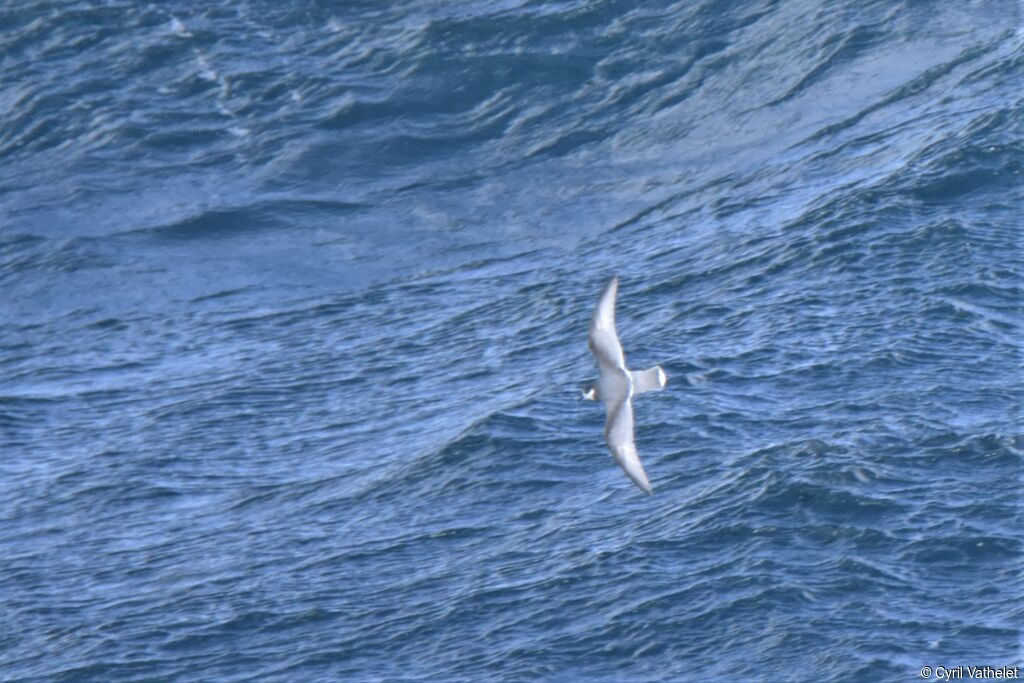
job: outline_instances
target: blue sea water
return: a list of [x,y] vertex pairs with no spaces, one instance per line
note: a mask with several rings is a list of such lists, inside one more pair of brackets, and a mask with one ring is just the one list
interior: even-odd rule
[[[1019,2],[619,1],[610,0],[187,2],[9,0],[0,15],[0,681],[918,681],[923,667],[1024,666],[1022,335],[1024,143],[1024,32]],[[656,493],[644,496],[611,460],[603,440],[603,408],[578,397],[595,372],[585,335],[596,297],[611,274],[621,276],[618,325],[631,366],[663,365],[670,378],[665,392],[637,399],[637,444]]]

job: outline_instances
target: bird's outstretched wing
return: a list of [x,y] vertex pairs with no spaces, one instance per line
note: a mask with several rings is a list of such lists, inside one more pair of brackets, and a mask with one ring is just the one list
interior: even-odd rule
[[631,397],[627,397],[616,404],[609,401],[606,405],[608,412],[605,430],[606,439],[611,453],[616,461],[635,484],[650,495],[653,490],[640,460],[634,441],[633,413]]
[[[638,373],[631,373],[626,366],[624,353],[615,328],[615,308],[619,278],[613,277],[606,286],[598,302],[589,330],[589,346],[598,363],[600,375],[592,395],[605,403],[607,413],[605,436],[610,451],[616,461],[634,483],[648,494],[652,493],[652,488],[640,460],[634,441],[632,398],[635,392],[650,390],[663,386],[665,382],[664,374],[659,367]],[[643,387],[638,391],[636,386],[638,379]]]
[[600,298],[591,323],[589,333],[589,347],[601,366],[626,370],[624,354],[615,327],[615,309],[618,281],[618,277],[613,277],[606,286]]

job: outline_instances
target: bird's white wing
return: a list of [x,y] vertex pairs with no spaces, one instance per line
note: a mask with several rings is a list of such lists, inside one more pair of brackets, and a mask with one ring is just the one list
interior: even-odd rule
[[615,309],[618,281],[618,277],[613,277],[606,286],[598,302],[589,330],[589,346],[600,365],[625,369],[624,353],[615,328]]
[[608,414],[605,429],[605,435],[610,450],[614,458],[633,482],[647,493],[651,494],[653,490],[642,465],[634,441],[633,413],[631,398],[627,396],[624,400],[617,403],[607,403]]

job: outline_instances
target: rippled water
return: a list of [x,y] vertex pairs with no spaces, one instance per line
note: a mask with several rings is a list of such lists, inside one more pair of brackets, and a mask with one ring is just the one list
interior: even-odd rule
[[[1024,35],[1019,3],[624,2],[590,1],[267,3],[10,2],[0,8],[0,681],[780,681],[918,681],[921,666],[1023,665],[1021,376]],[[668,390],[637,400],[637,442],[656,495],[648,498],[625,478],[603,446],[601,406],[577,400],[594,371],[585,331],[597,295],[610,274],[620,275],[619,329],[632,366],[664,365]]]

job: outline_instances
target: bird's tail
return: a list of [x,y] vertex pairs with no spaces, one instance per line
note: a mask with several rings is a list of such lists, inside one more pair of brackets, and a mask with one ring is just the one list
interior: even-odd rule
[[663,389],[667,382],[667,377],[663,370],[660,366],[655,366],[646,370],[634,372],[630,372],[632,378],[634,395],[641,394],[650,391],[659,391]]

